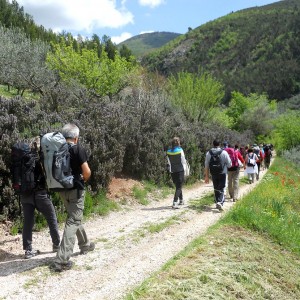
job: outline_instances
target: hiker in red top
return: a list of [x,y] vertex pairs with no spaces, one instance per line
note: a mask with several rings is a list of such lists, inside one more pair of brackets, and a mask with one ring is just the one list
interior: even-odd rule
[[240,167],[245,165],[244,164],[244,160],[239,150],[234,149],[230,144],[229,144],[227,148],[223,149],[229,154],[229,156],[232,162],[232,166],[228,169],[228,189],[230,198],[232,198],[234,203],[238,198],[239,186],[239,179]]

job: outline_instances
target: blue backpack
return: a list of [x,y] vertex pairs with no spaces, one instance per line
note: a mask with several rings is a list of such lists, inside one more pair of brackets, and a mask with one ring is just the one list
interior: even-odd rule
[[55,191],[59,191],[63,189],[69,189],[74,187],[74,177],[72,174],[70,163],[70,154],[69,150],[72,146],[68,144],[64,136],[59,132],[52,132],[44,135],[41,139],[41,148],[43,157],[42,157],[46,178],[46,183],[49,190]]

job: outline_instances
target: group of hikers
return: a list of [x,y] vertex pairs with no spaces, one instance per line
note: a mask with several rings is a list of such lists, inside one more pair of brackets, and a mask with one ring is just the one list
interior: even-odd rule
[[[209,183],[209,175],[211,175],[214,189],[214,196],[217,209],[222,210],[225,200],[227,186],[229,197],[234,202],[238,200],[239,194],[239,179],[241,167],[244,170],[244,174],[248,176],[249,184],[252,184],[255,180],[259,180],[259,176],[261,168],[269,168],[272,155],[272,144],[256,144],[239,147],[239,144],[232,145],[225,141],[222,148],[220,141],[214,139],[212,148],[206,153],[205,162],[205,183]],[[172,207],[176,209],[183,205],[184,201],[182,191],[185,175],[185,171],[188,166],[186,158],[178,137],[174,137],[171,142],[171,146],[167,151],[168,170],[171,174],[172,179],[175,186],[175,192]]]
[[[90,178],[91,174],[86,150],[79,143],[79,129],[75,124],[67,123],[60,131],[46,134],[42,137],[35,137],[29,144],[18,142],[12,147],[12,166],[13,188],[19,195],[23,210],[23,229],[22,233],[23,249],[25,253],[25,259],[30,259],[41,252],[32,247],[32,233],[34,225],[34,214],[36,210],[43,214],[48,224],[52,243],[52,250],[57,254],[49,269],[58,272],[70,269],[74,266],[70,259],[73,253],[76,239],[77,238],[80,254],[84,254],[95,249],[95,243],[90,241],[82,224],[85,194],[85,183]],[[236,201],[238,197],[238,192],[240,168],[243,166],[251,184],[258,178],[263,161],[265,169],[269,167],[272,154],[270,146],[259,147],[255,144],[251,147],[244,147],[233,146],[225,142],[222,149],[219,141],[215,140],[212,149],[207,152],[205,162],[205,182],[209,183],[209,172],[213,182],[216,206],[221,211],[225,200],[225,188],[228,184],[229,197]],[[189,172],[189,165],[186,159],[178,137],[174,137],[171,142],[171,146],[166,153],[169,172],[175,185],[175,192],[172,207],[177,208],[184,203],[182,188],[185,178]],[[63,201],[67,215],[62,238],[59,233],[56,213],[49,194],[49,190],[57,191]]]

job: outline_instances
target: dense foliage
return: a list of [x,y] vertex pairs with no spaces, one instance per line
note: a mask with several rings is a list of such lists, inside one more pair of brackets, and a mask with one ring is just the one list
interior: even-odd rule
[[213,75],[219,80],[224,83],[226,92],[225,102],[229,101],[232,91],[238,91],[246,95],[250,93],[266,93],[272,99],[286,99],[300,92],[300,45],[299,41],[300,15],[299,0],[285,0],[266,6],[253,8],[235,12],[199,27],[179,37],[162,48],[144,57],[141,63],[150,70],[156,70],[165,75],[175,74],[181,71],[187,71],[193,73],[198,73],[199,69],[204,69]]

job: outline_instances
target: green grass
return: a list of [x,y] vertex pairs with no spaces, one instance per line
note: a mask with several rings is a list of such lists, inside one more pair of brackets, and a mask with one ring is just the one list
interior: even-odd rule
[[119,209],[119,205],[115,202],[108,199],[106,196],[105,192],[103,191],[94,196],[93,197],[90,193],[86,193],[85,199],[84,210],[84,216],[88,216],[92,214],[101,215],[101,216],[108,215],[111,211],[115,211]]
[[179,217],[177,216],[173,216],[171,217],[165,221],[160,223],[158,223],[152,224],[154,223],[149,224],[144,227],[145,230],[151,233],[158,233],[162,231],[166,228],[167,228],[172,225],[173,225],[179,221]]
[[132,190],[133,196],[140,204],[144,205],[148,205],[150,202],[148,195],[149,197],[150,193],[152,198],[158,197],[160,198],[167,195],[170,191],[171,190],[164,186],[163,187],[159,187],[154,183],[150,181],[142,181],[142,187],[137,186],[134,186]]
[[210,193],[206,195],[205,196],[198,199],[193,199],[189,201],[189,208],[193,209],[199,212],[201,212],[214,203],[214,194],[212,193]]
[[145,205],[149,204],[149,202],[147,198],[146,198],[148,194],[148,192],[147,190],[143,188],[139,188],[138,186],[134,186],[132,190],[134,198],[140,203],[140,204]]
[[253,192],[244,197],[243,202],[237,204],[233,210],[224,218],[224,222],[235,225],[238,225],[267,234],[271,237],[278,243],[282,244],[290,250],[300,254],[300,203],[299,199],[300,189],[300,173],[298,168],[298,170],[285,160],[277,158],[266,175],[261,182]]
[[[299,195],[300,181],[300,171],[286,161],[280,158],[276,158],[268,173],[256,188],[233,207],[230,212],[215,225],[210,228],[205,235],[196,239],[157,272],[129,294],[125,299],[159,299],[190,299],[282,299],[289,300],[300,299],[300,261],[299,257],[300,207]],[[200,209],[206,206],[199,203],[200,199],[193,204],[195,209]],[[213,199],[213,195],[207,195],[204,200],[210,203]]]
[[[2,97],[11,98],[18,96],[18,90],[12,87],[11,86],[9,90],[8,87],[4,85],[0,85],[0,94]],[[39,99],[39,95],[31,92],[27,90],[26,90],[23,95],[22,97],[25,99],[30,99],[28,100],[35,99]]]

